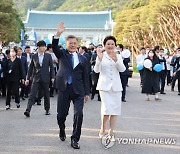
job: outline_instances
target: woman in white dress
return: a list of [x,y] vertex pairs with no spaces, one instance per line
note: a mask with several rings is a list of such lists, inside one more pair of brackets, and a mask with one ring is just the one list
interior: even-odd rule
[[100,73],[98,82],[97,87],[96,89],[99,90],[101,99],[101,128],[99,133],[99,137],[102,138],[105,133],[106,129],[106,123],[109,118],[110,126],[109,134],[113,140],[115,141],[114,137],[114,133],[113,133],[117,117],[117,115],[121,115],[121,101],[122,87],[119,72],[124,72],[126,68],[125,69],[121,55],[117,54],[115,50],[116,46],[116,41],[115,37],[111,36],[108,36],[104,39],[103,44],[106,50],[102,53],[102,49],[97,48],[96,53],[97,51],[97,56],[96,63],[94,67],[94,71],[97,73]]

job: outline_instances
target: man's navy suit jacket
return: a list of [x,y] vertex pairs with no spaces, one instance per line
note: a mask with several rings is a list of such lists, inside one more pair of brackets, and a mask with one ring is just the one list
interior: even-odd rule
[[87,61],[85,57],[77,53],[78,54],[79,64],[73,69],[70,61],[68,58],[69,51],[62,49],[59,48],[58,43],[59,39],[54,39],[54,37],[52,43],[53,51],[58,59],[59,59],[59,68],[56,76],[56,80],[55,85],[57,89],[61,91],[65,91],[67,86],[67,83],[69,76],[72,76],[72,84],[75,94],[85,95],[89,95],[89,80],[87,66]]

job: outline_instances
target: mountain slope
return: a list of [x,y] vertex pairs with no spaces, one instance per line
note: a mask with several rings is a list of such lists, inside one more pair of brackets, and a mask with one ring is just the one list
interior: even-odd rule
[[120,11],[124,5],[133,0],[90,0],[92,1],[86,0],[75,0],[77,1],[71,0],[14,0],[15,7],[19,13],[21,18],[24,20],[27,13],[28,8],[34,10],[53,11],[102,11],[110,9],[112,10],[113,18],[115,18],[116,14],[116,12]]

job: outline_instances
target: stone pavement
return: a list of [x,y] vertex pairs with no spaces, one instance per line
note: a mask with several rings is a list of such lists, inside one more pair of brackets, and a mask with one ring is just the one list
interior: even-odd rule
[[140,93],[139,78],[139,74],[133,74],[133,78],[130,78],[129,82],[129,86],[127,89],[127,103],[122,103],[122,116],[119,116],[116,127],[115,136],[117,141],[114,146],[106,150],[105,150],[98,137],[98,133],[100,126],[100,102],[97,101],[97,97],[92,101],[85,104],[84,109],[84,118],[82,130],[82,134],[79,144],[80,142],[81,150],[73,150],[70,145],[70,136],[72,131],[73,113],[73,109],[71,105],[66,124],[67,128],[66,129],[67,138],[65,142],[61,142],[58,137],[59,130],[56,121],[56,101],[57,97],[51,98],[51,115],[46,117],[43,105],[39,106],[35,105],[32,109],[30,118],[25,118],[23,114],[26,108],[27,100],[21,102],[21,108],[17,109],[12,99],[12,110],[6,111],[5,108],[5,99],[0,98],[0,154],[68,154],[72,153],[85,154],[127,154],[176,154],[180,153],[180,96],[177,95],[177,86],[175,92],[171,92],[169,86],[165,86],[166,95],[160,95],[163,101],[159,102],[154,101],[154,96],[151,96],[151,101],[149,102],[145,101],[145,95]]

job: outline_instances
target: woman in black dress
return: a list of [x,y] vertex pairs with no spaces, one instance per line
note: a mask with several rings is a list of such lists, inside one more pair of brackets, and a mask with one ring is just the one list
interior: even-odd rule
[[14,95],[15,97],[15,102],[18,109],[20,106],[20,101],[19,90],[20,80],[24,85],[24,82],[22,68],[21,60],[20,59],[16,57],[18,51],[16,46],[12,48],[10,52],[10,59],[7,60],[6,67],[6,72],[7,88],[6,105],[6,110],[9,110],[11,105],[10,106],[11,96]]
[[159,64],[159,60],[154,50],[152,50],[148,52],[148,56],[149,57],[145,58],[151,60],[152,63],[152,67],[150,68],[144,68],[143,80],[142,89],[142,93],[146,93],[147,97],[146,100],[149,101],[150,101],[149,94],[150,94],[154,93],[155,95],[155,100],[157,101],[161,100],[158,95],[159,90],[160,92],[159,79],[159,73],[154,70],[153,71],[153,67],[157,64]]

